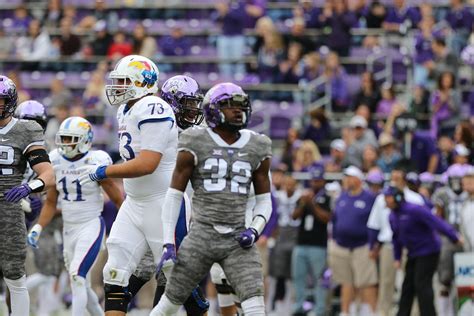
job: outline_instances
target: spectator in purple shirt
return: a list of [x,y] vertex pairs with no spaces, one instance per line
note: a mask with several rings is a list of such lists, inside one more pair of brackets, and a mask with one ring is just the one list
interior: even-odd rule
[[416,37],[415,49],[414,68],[414,76],[415,84],[418,85],[424,86],[428,83],[429,71],[429,66],[431,66],[434,58],[433,53],[432,47],[432,43],[434,39],[433,32],[433,28],[435,21],[433,17],[426,17],[419,23],[420,33]]
[[355,27],[357,23],[357,19],[354,13],[348,10],[346,0],[334,0],[330,1],[326,1],[322,13],[319,17],[319,21],[324,28],[328,28],[330,32],[326,37],[325,44],[332,50],[338,53],[338,55],[345,57],[349,55],[352,36],[350,32],[352,27]]
[[254,28],[256,25],[257,20],[264,16],[267,3],[267,0],[247,0],[243,1],[245,4],[246,19],[245,22],[245,28]]
[[389,7],[387,15],[384,23],[383,24],[383,28],[388,31],[397,32],[404,34],[410,29],[417,26],[421,19],[421,15],[417,7],[410,7],[406,6],[405,0],[393,0],[393,6]]
[[14,11],[14,15],[12,20],[12,24],[11,28],[15,31],[21,34],[25,34],[28,29],[30,22],[32,19],[28,12],[27,7],[24,5],[19,5]]
[[184,37],[183,30],[179,27],[173,28],[170,36],[165,36],[160,40],[159,45],[161,52],[166,56],[185,56],[189,54],[190,46],[188,39]]
[[450,72],[443,72],[437,81],[437,90],[432,95],[431,108],[432,112],[431,127],[431,134],[433,138],[436,138],[439,132],[448,133],[453,133],[456,125],[460,122],[460,109],[461,101],[460,96],[457,90],[455,90],[455,81],[454,74]]
[[474,16],[469,7],[464,5],[464,1],[460,0],[450,0],[450,7],[445,19],[451,27],[452,31],[449,37],[449,45],[454,53],[459,54],[464,46],[466,46],[469,35],[473,28]]
[[319,7],[314,6],[314,1],[310,0],[299,0],[299,4],[295,8],[293,11],[293,17],[299,17],[304,18],[305,24],[307,28],[320,28],[319,15],[322,13]]
[[385,118],[389,116],[392,110],[393,105],[397,102],[395,96],[395,92],[392,84],[388,82],[385,82],[381,87],[381,93],[382,99],[378,102],[376,110],[376,115],[377,113],[378,117]]
[[441,219],[432,213],[428,207],[405,202],[403,192],[395,187],[389,187],[384,191],[386,204],[391,210],[390,219],[390,223],[393,233],[393,240],[395,263],[396,267],[400,269],[400,262],[403,247],[408,249],[408,259],[405,269],[405,278],[403,283],[401,296],[397,316],[409,316],[412,308],[414,297],[417,296],[421,316],[429,316],[436,315],[436,311],[434,305],[434,296],[432,284],[432,280],[438,264],[441,244],[437,232],[441,233],[446,236],[454,243],[458,243],[462,244],[460,237],[454,229]]
[[323,75],[329,80],[331,87],[332,110],[339,112],[344,112],[348,110],[349,102],[349,95],[346,77],[347,77],[346,72],[343,67],[340,63],[338,54],[335,52],[330,52],[326,58],[325,69]]
[[377,301],[377,273],[375,261],[369,258],[368,229],[366,225],[376,196],[363,188],[363,172],[356,167],[351,166],[344,170],[343,184],[346,189],[337,200],[332,217],[334,241],[329,244],[329,258],[328,263],[333,273],[333,280],[341,285],[341,312],[348,316],[349,307],[355,296],[356,288],[361,295],[363,302],[370,307],[360,313],[364,315],[371,315],[375,312]]
[[[248,17],[246,10],[246,1],[240,0],[235,0],[227,2],[218,2],[216,5],[217,15],[217,19],[222,25],[222,34],[217,37],[217,50],[219,59],[240,59],[244,56],[245,48],[244,28]],[[244,64],[238,64],[220,63],[219,67],[221,74],[228,77],[232,77],[236,74],[244,74],[245,70]]]

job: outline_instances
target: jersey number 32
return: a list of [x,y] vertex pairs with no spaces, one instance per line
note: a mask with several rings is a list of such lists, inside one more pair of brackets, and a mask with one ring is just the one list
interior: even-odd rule
[[[223,191],[227,185],[227,180],[228,164],[226,160],[218,158],[208,158],[204,163],[203,169],[206,170],[211,171],[211,179],[206,179],[203,181],[204,189],[208,192],[216,192]],[[241,161],[236,161],[232,164],[230,186],[230,190],[232,193],[247,194],[247,187],[251,177],[251,166],[249,162]]]

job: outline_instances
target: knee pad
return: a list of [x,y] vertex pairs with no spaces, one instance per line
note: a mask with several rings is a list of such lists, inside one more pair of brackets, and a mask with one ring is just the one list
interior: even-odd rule
[[103,274],[104,284],[119,285],[117,286],[125,287],[128,285],[129,277],[130,279],[130,274],[127,270],[119,269],[112,267],[108,264],[106,264],[103,270]]
[[188,298],[183,305],[188,315],[193,315],[200,316],[205,314],[209,309],[210,304],[209,303],[205,297],[203,291],[198,285],[192,292],[190,296]]
[[243,311],[246,316],[265,316],[265,312],[264,297],[262,296],[254,296],[242,302],[242,307]]
[[118,311],[126,313],[128,305],[131,299],[131,295],[126,288],[116,285],[106,284],[104,285],[105,299],[105,311]]
[[229,294],[222,294],[218,293],[217,296],[218,303],[219,307],[227,307],[235,305],[234,296],[235,295]]

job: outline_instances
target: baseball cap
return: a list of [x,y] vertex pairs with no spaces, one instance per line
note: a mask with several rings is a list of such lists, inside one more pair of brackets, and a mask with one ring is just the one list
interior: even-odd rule
[[384,175],[381,170],[376,169],[374,170],[369,171],[366,177],[366,182],[372,184],[383,184],[384,182]]
[[351,128],[361,127],[363,128],[367,128],[368,124],[366,119],[363,117],[359,115],[357,115],[351,118],[353,119],[350,120],[350,124],[349,124]]
[[459,156],[466,157],[470,155],[470,151],[467,147],[462,144],[457,144],[454,149],[456,155]]
[[394,139],[393,139],[392,135],[391,135],[387,133],[381,133],[379,137],[379,145],[382,147],[387,145],[392,144],[394,143]]
[[345,142],[341,139],[336,139],[332,141],[330,145],[330,148],[333,149],[343,152],[346,150],[346,146]]
[[343,172],[345,174],[343,175],[355,177],[361,180],[365,179],[364,178],[364,175],[362,171],[358,168],[354,166],[350,166],[346,168],[345,168]]

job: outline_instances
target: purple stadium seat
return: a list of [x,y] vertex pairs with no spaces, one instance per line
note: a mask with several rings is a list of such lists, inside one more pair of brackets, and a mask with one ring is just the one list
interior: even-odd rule
[[273,116],[270,121],[270,137],[273,139],[285,139],[287,136],[287,132],[289,128],[290,128],[292,123],[291,119],[285,116]]
[[348,86],[349,95],[353,96],[354,95],[359,91],[361,84],[361,79],[360,75],[349,75],[346,77],[346,81]]

